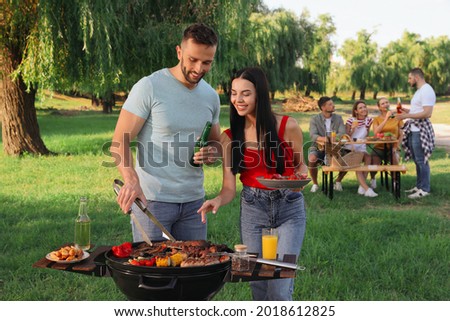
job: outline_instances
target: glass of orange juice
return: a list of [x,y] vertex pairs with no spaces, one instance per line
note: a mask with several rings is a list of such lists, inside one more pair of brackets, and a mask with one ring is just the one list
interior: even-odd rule
[[262,255],[263,259],[269,259],[273,260],[276,259],[277,255],[278,232],[276,228],[263,228],[262,231]]

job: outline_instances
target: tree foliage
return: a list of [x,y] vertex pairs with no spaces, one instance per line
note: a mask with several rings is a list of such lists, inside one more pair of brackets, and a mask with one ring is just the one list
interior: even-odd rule
[[95,0],[62,1],[58,0],[5,0],[0,15],[0,72],[4,82],[1,103],[3,145],[8,154],[19,154],[25,152],[44,154],[48,152],[40,137],[34,102],[37,88],[63,91],[87,93],[100,98],[111,97],[114,91],[128,91],[138,79],[159,69],[176,65],[175,46],[179,44],[182,30],[191,23],[203,22],[213,27],[219,35],[219,46],[213,67],[206,77],[207,81],[228,91],[230,77],[234,70],[247,66],[259,65],[267,72],[272,92],[295,88],[309,95],[312,91],[324,94],[329,88],[334,95],[343,90],[359,90],[363,99],[367,90],[395,92],[408,90],[406,76],[411,67],[422,67],[429,82],[442,94],[447,90],[450,79],[450,46],[448,36],[422,40],[419,35],[407,32],[398,40],[379,50],[366,30],[359,31],[356,39],[348,39],[338,51],[344,60],[343,66],[332,62],[331,58],[335,49],[330,39],[336,30],[330,15],[322,15],[312,22],[307,10],[299,17],[292,12],[282,9],[270,10],[259,0]]
[[[303,33],[306,35],[311,37],[311,39],[308,43],[310,48],[302,57],[305,76],[303,80],[303,85],[306,91],[304,95],[308,96],[312,90],[321,94],[325,93],[327,88],[327,79],[330,72],[332,55],[334,50],[334,46],[331,41],[331,36],[335,33],[336,29],[330,15],[319,15],[317,22],[309,24],[305,29],[311,31]],[[308,22],[307,16],[306,14],[304,21]]]
[[376,61],[377,49],[377,44],[371,40],[372,34],[367,32],[365,29],[357,33],[357,40],[347,39],[339,51],[341,55],[344,59],[347,67],[350,71],[350,83],[353,88],[360,90],[360,99],[365,99],[365,91],[373,88],[374,78],[373,67]]

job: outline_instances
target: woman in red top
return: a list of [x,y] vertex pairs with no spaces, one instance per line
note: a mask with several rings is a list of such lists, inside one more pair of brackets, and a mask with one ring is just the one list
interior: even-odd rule
[[[267,79],[261,68],[244,68],[236,73],[231,83],[230,128],[220,135],[223,152],[223,186],[218,196],[205,202],[198,212],[202,214],[203,222],[207,212],[216,213],[220,207],[232,201],[236,193],[236,175],[240,173],[240,179],[243,184],[243,189],[241,194],[240,231],[243,244],[247,245],[248,252],[261,254],[261,228],[277,228],[279,234],[277,254],[281,260],[285,254],[294,254],[299,256],[305,231],[306,214],[302,192],[285,189],[269,189],[259,183],[256,178],[260,176],[269,177],[274,174],[286,176],[296,173],[306,175],[307,171],[303,156],[303,134],[296,120],[290,117],[274,114],[271,107]],[[275,280],[250,282],[254,300],[292,300],[293,286],[293,279],[279,279]]]

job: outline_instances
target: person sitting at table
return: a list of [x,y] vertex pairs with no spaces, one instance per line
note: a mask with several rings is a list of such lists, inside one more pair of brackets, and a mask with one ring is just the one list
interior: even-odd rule
[[318,101],[318,105],[321,112],[311,118],[309,127],[310,137],[313,144],[309,149],[308,164],[310,174],[313,184],[311,190],[312,193],[316,192],[319,188],[317,180],[318,169],[317,166],[325,160],[325,150],[320,148],[320,145],[324,145],[326,142],[326,132],[334,132],[338,135],[345,134],[345,128],[342,117],[339,115],[334,114],[335,110],[335,106],[331,98],[323,95]]
[[[377,103],[380,113],[380,115],[373,120],[373,129],[374,135],[381,133],[392,133],[392,139],[401,142],[403,138],[403,132],[401,129],[405,123],[390,116],[393,114],[389,109],[390,105],[387,98],[381,97]],[[374,165],[380,165],[384,154],[385,144],[376,144],[373,149],[371,155],[372,158],[371,163]],[[398,165],[400,156],[399,153],[400,145],[396,142],[392,148],[392,155],[390,150],[387,151],[387,159],[392,161],[392,165]],[[371,172],[371,178],[370,185],[372,189],[376,189],[376,181],[375,177],[377,172]]]
[[[368,116],[368,110],[365,101],[361,100],[357,100],[354,104],[352,110],[352,116],[346,122],[346,131],[353,141],[362,140],[366,139],[370,130],[373,120],[372,118]],[[358,194],[368,197],[374,197],[379,196],[366,183],[367,172],[355,172],[360,185],[358,189]],[[371,164],[371,156],[367,153],[366,144],[347,144],[343,146],[347,153],[352,151],[364,153],[364,164],[367,165]],[[335,185],[341,185],[341,181],[347,172],[340,172],[336,181]]]

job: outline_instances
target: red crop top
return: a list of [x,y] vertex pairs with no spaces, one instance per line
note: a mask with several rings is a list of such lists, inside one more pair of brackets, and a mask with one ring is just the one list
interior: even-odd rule
[[[267,168],[264,153],[264,149],[259,150],[250,148],[244,148],[244,155],[243,160],[245,168],[240,175],[240,179],[243,185],[263,189],[269,189],[258,182],[256,178],[261,176],[266,177],[276,173],[276,168]],[[281,145],[284,151],[285,159],[285,170],[282,176],[288,176],[294,174],[293,150],[288,143],[284,141],[284,133],[289,116],[283,116],[278,134]],[[230,139],[232,139],[231,129],[224,130]]]

